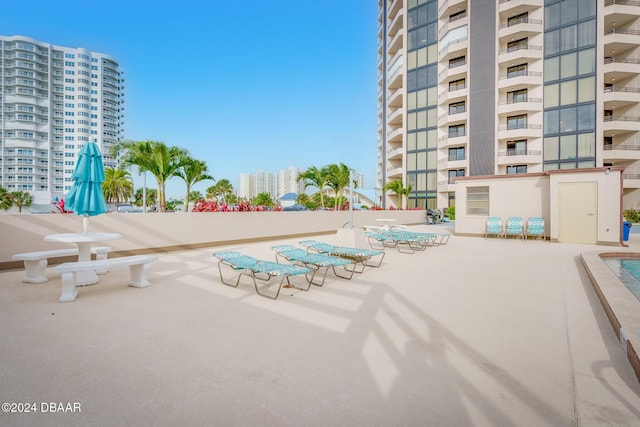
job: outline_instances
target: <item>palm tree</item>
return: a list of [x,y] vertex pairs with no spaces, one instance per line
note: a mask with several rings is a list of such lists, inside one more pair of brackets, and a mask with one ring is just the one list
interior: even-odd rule
[[207,188],[207,198],[212,199],[217,199],[222,196],[222,202],[227,203],[227,196],[233,193],[233,187],[228,179],[220,179],[214,186]]
[[[146,207],[155,207],[157,198],[157,189],[146,189]],[[136,206],[143,206],[143,193],[145,192],[142,188],[138,188],[135,192],[134,199],[135,197],[136,203],[135,201]]]
[[254,199],[252,203],[253,205],[260,206],[271,206],[275,205],[269,193],[259,193]]
[[130,173],[123,169],[117,169],[110,167],[104,169],[105,175],[105,180],[102,184],[102,190],[108,203],[115,204],[130,200],[133,196],[134,192],[134,188]]
[[186,186],[185,208],[184,209],[185,213],[189,211],[189,204],[191,191],[191,187],[198,182],[205,180],[215,180],[211,175],[207,174],[208,168],[204,161],[194,159],[189,157],[189,158],[182,159],[182,166],[175,172],[175,176],[180,177],[185,182]]
[[338,204],[342,190],[349,185],[350,181],[351,168],[350,168],[342,162],[338,165],[334,164],[328,165],[328,174],[327,185],[334,190],[335,196],[335,202],[334,209],[337,210],[339,205]]
[[327,166],[320,169],[314,166],[308,168],[305,172],[300,173],[297,178],[297,182],[298,181],[304,180],[305,185],[305,189],[310,186],[315,187],[319,189],[321,206],[324,210],[325,205],[324,204],[323,190],[328,184],[328,178],[329,172]]
[[403,209],[406,207],[405,202],[406,201],[404,196],[408,197],[412,189],[411,183],[406,186],[408,187],[404,187],[401,180],[395,180],[386,183],[383,188],[384,191],[390,191],[396,194],[400,203],[400,208]]
[[122,165],[133,165],[137,166],[140,172],[149,171],[156,179],[161,212],[166,211],[166,181],[171,177],[176,176],[176,172],[182,167],[183,163],[189,156],[187,150],[177,147],[169,147],[165,143],[156,141],[124,141],[112,146],[111,155],[116,158],[122,151]]
[[14,205],[18,207],[19,213],[21,213],[23,206],[28,207],[32,205],[33,199],[32,195],[30,193],[22,191],[16,191],[11,193]]
[[0,209],[6,210],[10,209],[13,205],[13,195],[9,191],[2,187],[0,187]]

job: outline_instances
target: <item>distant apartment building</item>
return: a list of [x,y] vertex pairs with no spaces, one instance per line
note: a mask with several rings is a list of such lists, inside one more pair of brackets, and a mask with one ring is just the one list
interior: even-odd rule
[[238,188],[237,186],[236,193],[237,197],[241,199],[250,199],[254,197],[256,184],[254,175],[248,173],[244,173],[240,174]]
[[[407,207],[442,208],[455,204],[453,183],[457,177],[517,174],[611,166],[624,166],[624,208],[640,208],[640,2],[621,0],[378,0],[378,138],[377,187],[381,188],[390,181],[401,180],[412,187]],[[398,206],[399,200],[389,191],[382,199],[387,206]]]
[[77,153],[85,143],[91,141],[97,143],[103,154],[105,167],[116,167],[116,159],[109,156],[110,147],[124,137],[124,77],[117,61],[107,55],[80,48],[62,47],[20,36],[0,36],[0,185],[10,191],[26,191],[32,194],[35,203],[48,203],[64,196],[71,188]]
[[[303,181],[298,181],[298,177],[302,170],[297,167],[288,167],[290,168],[281,170],[276,173],[267,172],[262,170],[257,171],[255,175],[246,173],[240,174],[237,192],[238,197],[250,199],[261,193],[267,193],[275,200],[289,193],[300,194],[306,191]],[[364,188],[364,174],[356,172],[353,173],[354,179],[357,183],[358,188]]]

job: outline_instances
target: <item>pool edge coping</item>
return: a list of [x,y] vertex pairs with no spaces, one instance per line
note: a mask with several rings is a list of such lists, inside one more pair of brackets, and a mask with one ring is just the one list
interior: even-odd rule
[[[630,252],[598,252],[596,253],[581,253],[580,259],[616,336],[618,337],[620,344],[636,375],[636,379],[640,382],[640,358],[638,354],[640,347],[640,314],[637,310],[629,309],[629,305],[640,304],[631,292],[620,280],[603,259],[613,258],[640,259],[640,253]],[[636,301],[631,303],[628,301]]]

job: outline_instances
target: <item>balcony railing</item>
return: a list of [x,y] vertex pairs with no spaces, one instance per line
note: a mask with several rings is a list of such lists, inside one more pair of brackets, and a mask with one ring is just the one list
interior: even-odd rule
[[639,122],[640,122],[640,117],[634,116],[605,116],[603,119],[604,122],[618,121]]
[[605,35],[614,34],[636,35],[640,35],[640,30],[628,29],[613,28],[605,30]]
[[621,145],[615,146],[612,144],[607,144],[603,145],[603,151],[620,150],[640,151],[640,145]]
[[498,152],[498,156],[524,156],[531,155],[531,156],[535,155],[537,156],[542,154],[543,153],[539,150],[532,150],[512,149],[508,149],[506,150],[502,150]]
[[498,131],[508,131],[515,130],[530,129],[537,130],[542,129],[542,125],[538,124],[529,124],[527,125],[502,125],[498,127]]
[[640,6],[640,1],[636,0],[605,0],[604,7],[615,5],[634,6]]
[[640,174],[625,174],[623,175],[624,179],[640,179]]
[[527,45],[525,46],[519,46],[509,47],[505,49],[499,51],[499,54],[502,54],[516,52],[522,50],[527,50],[542,51],[542,46],[538,45]]
[[523,98],[513,99],[508,99],[500,101],[498,105],[505,105],[521,103],[540,103],[542,102],[542,98],[527,97]]
[[621,58],[609,57],[605,57],[604,60],[604,64],[618,63],[635,64],[640,64],[640,59],[632,58]]
[[633,93],[640,93],[640,88],[626,87],[609,86],[604,88],[604,93],[620,92]]
[[524,24],[542,24],[542,20],[532,19],[519,19],[500,25],[499,29],[503,29],[512,27],[517,25]]

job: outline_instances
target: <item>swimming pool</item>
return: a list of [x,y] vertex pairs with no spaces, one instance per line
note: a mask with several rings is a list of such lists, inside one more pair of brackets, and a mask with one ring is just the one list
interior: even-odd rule
[[607,258],[606,257],[605,262],[640,302],[640,259],[629,259]]

